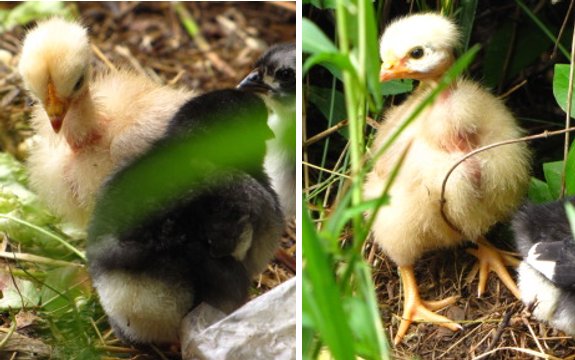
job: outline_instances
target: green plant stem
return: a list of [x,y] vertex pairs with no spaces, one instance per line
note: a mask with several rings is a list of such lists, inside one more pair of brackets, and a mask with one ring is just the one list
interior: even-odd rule
[[[572,100],[573,94],[573,86],[575,67],[575,30],[572,38],[571,51],[571,55],[569,77],[568,87],[566,108],[566,112],[565,129],[569,129],[571,126]],[[570,141],[570,132],[565,132],[564,151],[564,157],[562,174],[561,181],[561,198],[565,197],[566,185],[566,177],[569,151]]]
[[16,329],[17,321],[14,320],[16,319],[12,319],[12,323],[10,327],[8,332],[0,341],[0,349],[2,349],[6,344],[10,338],[14,333]]
[[13,260],[31,262],[39,264],[49,265],[54,266],[68,266],[83,267],[82,264],[70,262],[62,260],[57,260],[32,254],[11,252],[0,251],[0,258],[12,259]]
[[0,218],[4,218],[18,223],[22,225],[26,226],[37,231],[38,232],[55,240],[74,253],[84,261],[86,261],[86,257],[85,254],[73,246],[63,239],[42,228],[23,220],[14,217],[9,215],[4,214],[0,214]]
[[[344,92],[349,123],[350,143],[352,189],[352,204],[355,205],[361,203],[361,180],[359,176],[361,169],[361,151],[360,146],[361,142],[359,139],[360,133],[358,129],[361,125],[359,106],[359,100],[356,96],[362,91],[353,91],[357,88],[356,77],[349,70],[344,69],[343,74]],[[348,57],[351,56],[349,49],[347,18],[347,9],[343,0],[338,0],[336,4],[337,24],[337,28],[340,52],[344,56]],[[358,214],[352,218],[353,229],[359,229],[361,226],[361,215]]]

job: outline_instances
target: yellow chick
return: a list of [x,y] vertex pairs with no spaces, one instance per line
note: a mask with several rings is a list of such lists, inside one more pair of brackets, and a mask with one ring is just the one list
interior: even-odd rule
[[86,29],[80,24],[59,18],[53,18],[39,24],[27,33],[23,43],[19,70],[30,95],[37,101],[31,121],[37,135],[28,160],[31,186],[55,213],[83,227],[87,222],[94,200],[94,196],[104,179],[119,165],[146,150],[152,142],[163,134],[170,119],[183,104],[194,95],[189,91],[160,85],[145,77],[123,70],[103,74],[93,79],[91,75],[91,49]]
[[[439,94],[435,101],[426,108],[383,155],[375,160],[374,169],[368,174],[364,188],[364,198],[373,199],[382,195],[391,171],[406,150],[404,162],[390,191],[390,204],[380,208],[372,229],[374,240],[399,267],[404,289],[404,309],[401,323],[395,339],[396,344],[402,340],[412,321],[431,321],[455,331],[462,327],[447,318],[432,312],[456,301],[456,296],[435,302],[422,301],[419,295],[412,265],[427,251],[455,246],[470,240],[478,243],[478,249],[472,252],[480,259],[480,275],[479,296],[483,292],[489,270],[494,270],[517,297],[520,293],[504,266],[502,256],[481,238],[491,226],[508,216],[519,204],[527,188],[530,174],[530,153],[524,144],[509,145],[481,153],[468,159],[456,169],[447,183],[445,211],[448,218],[461,232],[453,230],[442,217],[440,210],[441,184],[449,169],[463,156],[476,148],[496,142],[521,137],[522,131],[504,104],[475,82],[460,78]],[[386,113],[384,122],[379,129],[370,153],[375,154],[389,137],[437,85],[440,78],[454,62],[454,49],[459,39],[458,29],[452,21],[438,14],[424,13],[401,18],[390,24],[381,38],[380,49],[382,63],[380,77],[382,81],[401,78],[415,79],[421,81],[418,87],[404,103],[391,109]]]

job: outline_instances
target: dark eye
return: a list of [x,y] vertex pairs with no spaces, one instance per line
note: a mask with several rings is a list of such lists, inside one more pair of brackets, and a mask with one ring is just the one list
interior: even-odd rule
[[286,82],[295,80],[295,75],[293,70],[288,68],[284,68],[277,71],[276,70],[275,77],[276,79],[282,82]]
[[419,59],[423,57],[424,53],[424,49],[421,47],[416,47],[409,51],[409,56],[414,59]]
[[76,91],[80,90],[80,89],[84,83],[85,78],[83,74],[78,80],[74,86],[74,89],[72,90]]

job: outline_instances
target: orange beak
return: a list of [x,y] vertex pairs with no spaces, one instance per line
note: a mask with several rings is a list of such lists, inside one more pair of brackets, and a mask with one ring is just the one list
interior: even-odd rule
[[48,91],[47,98],[45,106],[46,111],[49,117],[53,130],[57,133],[60,131],[63,121],[68,109],[69,104],[67,100],[59,98],[53,83],[50,80],[48,83]]
[[380,81],[383,82],[388,81],[393,79],[397,79],[412,78],[413,74],[410,69],[405,66],[405,60],[392,57],[388,57],[390,58],[383,59],[383,61],[380,72]]

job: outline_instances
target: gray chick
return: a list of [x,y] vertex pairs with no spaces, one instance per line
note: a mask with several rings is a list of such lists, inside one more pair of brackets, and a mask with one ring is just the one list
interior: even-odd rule
[[274,135],[267,125],[268,109],[259,96],[241,90],[220,90],[190,99],[172,119],[164,137],[155,143],[150,150],[111,176],[101,190],[89,229],[87,252],[89,271],[103,307],[117,336],[127,343],[141,345],[178,342],[181,319],[202,301],[229,314],[248,299],[248,291],[252,278],[264,269],[277,247],[285,224],[279,203],[263,167],[267,140]]
[[[527,305],[533,307],[533,314],[537,319],[547,322],[552,326],[571,335],[575,335],[575,243],[562,200],[541,205],[529,204],[524,205],[516,214],[512,223],[518,249],[524,258],[518,269],[519,277],[518,284],[522,301]],[[575,205],[575,198],[569,198],[568,201]]]
[[244,78],[238,86],[239,89],[252,90],[260,94],[270,109],[271,113],[267,123],[275,134],[274,138],[267,141],[267,153],[265,159],[265,168],[271,179],[272,186],[278,195],[286,218],[293,218],[296,213],[296,166],[295,135],[296,127],[296,49],[295,44],[281,44],[272,47],[258,60],[253,71]]

